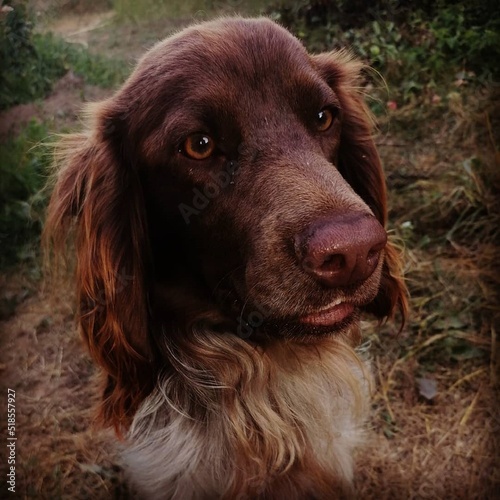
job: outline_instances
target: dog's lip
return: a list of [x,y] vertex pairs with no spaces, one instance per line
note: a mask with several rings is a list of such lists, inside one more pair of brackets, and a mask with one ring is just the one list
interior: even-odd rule
[[354,304],[344,301],[337,301],[313,313],[301,316],[299,322],[315,326],[331,326],[343,321],[353,313],[355,308]]

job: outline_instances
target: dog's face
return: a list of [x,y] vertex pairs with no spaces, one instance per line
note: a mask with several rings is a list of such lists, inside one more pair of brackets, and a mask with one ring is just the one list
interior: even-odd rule
[[146,55],[125,87],[116,95],[104,119],[105,131],[122,163],[131,164],[138,170],[147,214],[148,233],[152,251],[152,279],[160,288],[158,307],[164,317],[187,314],[169,305],[169,296],[191,294],[193,301],[217,306],[238,323],[238,333],[246,337],[258,329],[277,334],[345,332],[357,317],[359,310],[377,297],[383,270],[386,238],[384,229],[385,191],[378,157],[369,138],[369,128],[362,103],[350,86],[356,84],[360,66],[343,54],[311,57],[294,37],[268,20],[227,20],[189,29],[155,47]]

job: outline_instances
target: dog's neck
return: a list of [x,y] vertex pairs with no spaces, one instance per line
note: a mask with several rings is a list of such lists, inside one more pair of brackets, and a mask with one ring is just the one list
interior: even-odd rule
[[[370,384],[369,370],[350,347],[333,338],[325,338],[318,342],[316,350],[296,342],[273,342],[263,349],[235,336],[199,330],[191,332],[189,345],[179,349],[170,344],[164,346],[168,362],[156,388],[139,409],[130,431],[130,447],[126,454],[126,460],[142,488],[169,497],[165,492],[189,499],[191,493],[206,490],[207,496],[229,497],[245,492],[251,495],[260,495],[269,488],[289,488],[293,499],[297,496],[296,491],[317,491],[319,496],[332,489],[331,478],[350,478],[352,474],[352,450],[359,443]],[[243,477],[253,477],[255,484],[241,489]]]

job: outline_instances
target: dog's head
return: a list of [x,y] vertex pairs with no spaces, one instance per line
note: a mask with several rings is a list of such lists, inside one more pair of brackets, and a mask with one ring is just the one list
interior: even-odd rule
[[71,219],[77,219],[78,281],[82,328],[91,350],[113,380],[108,392],[110,415],[122,414],[148,391],[159,336],[171,334],[189,336],[189,325],[201,318],[215,329],[226,330],[256,342],[283,337],[306,339],[335,334],[349,337],[362,309],[382,318],[391,316],[398,307],[404,314],[406,308],[405,289],[399,274],[397,254],[386,237],[386,191],[380,161],[373,142],[371,120],[359,91],[361,64],[344,51],[311,56],[290,33],[268,20],[236,19],[220,20],[191,27],[153,47],[139,63],[131,77],[112,98],[89,108],[90,126],[86,133],[70,136],[65,142],[62,165],[49,209],[48,232],[60,243]]

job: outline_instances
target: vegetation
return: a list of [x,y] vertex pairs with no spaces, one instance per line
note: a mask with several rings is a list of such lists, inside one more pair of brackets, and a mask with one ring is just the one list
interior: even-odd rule
[[[467,481],[479,481],[469,494],[481,498],[493,498],[500,479],[494,468],[496,440],[490,431],[498,401],[492,388],[499,385],[500,355],[495,337],[500,327],[500,155],[500,6],[499,2],[428,1],[407,2],[375,0],[368,8],[363,0],[281,2],[270,14],[295,32],[309,48],[317,52],[347,46],[377,71],[366,73],[368,93],[377,97],[370,105],[377,116],[380,129],[378,141],[389,185],[391,233],[405,245],[406,275],[411,297],[411,321],[394,343],[390,343],[391,327],[385,327],[370,336],[379,389],[374,400],[374,426],[392,443],[389,455],[400,442],[412,446],[413,487],[409,489],[407,472],[400,476],[397,467],[391,470],[378,447],[380,459],[370,460],[358,485],[365,498],[391,498],[391,492],[383,490],[372,472],[378,465],[392,479],[393,497],[412,497],[425,479],[433,498],[465,495],[451,484],[440,490],[444,477],[456,470],[469,470]],[[473,471],[460,458],[474,448],[485,460]],[[435,475],[427,466],[426,448],[433,451]],[[449,432],[458,434],[465,447],[462,453],[456,440],[450,438]],[[455,397],[467,401],[465,410],[458,408]],[[408,449],[400,449],[400,457],[407,457]]]
[[1,159],[0,168],[0,268],[30,259],[37,253],[38,239],[40,233],[42,212],[45,204],[43,195],[39,194],[45,182],[47,167],[50,159],[46,151],[39,147],[39,142],[46,138],[48,133],[46,126],[33,120],[22,132],[19,136],[5,143],[0,145],[0,155]]
[[405,4],[392,0],[370,2],[371,8],[360,0],[323,2],[318,0],[297,2],[284,2],[271,11],[271,15],[294,31],[312,50],[319,51],[348,46],[382,74],[391,88],[391,98],[403,103],[426,94],[447,91],[450,85],[459,81],[464,84],[480,82],[484,83],[500,76],[500,7],[493,2],[479,3],[443,1],[433,2],[420,1]]
[[83,47],[70,44],[51,35],[34,33],[34,26],[24,3],[16,3],[14,8],[0,22],[0,59],[2,63],[2,71],[0,75],[0,110],[22,103],[42,98],[50,92],[53,84],[69,70],[84,77],[88,83],[105,87],[111,87],[124,80],[129,70],[128,66],[118,59],[111,60],[101,56],[92,55]]
[[[49,33],[41,34],[36,33],[25,3],[18,3],[0,21],[0,57],[2,68],[0,75],[0,110],[45,97],[50,91],[54,83],[69,71],[84,78],[87,83],[104,87],[112,87],[124,80],[129,70],[129,66],[118,60],[109,60],[102,56],[90,54],[85,48],[67,43]],[[36,255],[40,230],[41,208],[45,205],[44,195],[40,191],[46,179],[46,169],[50,160],[50,154],[46,147],[41,147],[40,142],[48,136],[47,126],[33,121],[16,137],[7,139],[0,147],[0,237],[0,269]]]

